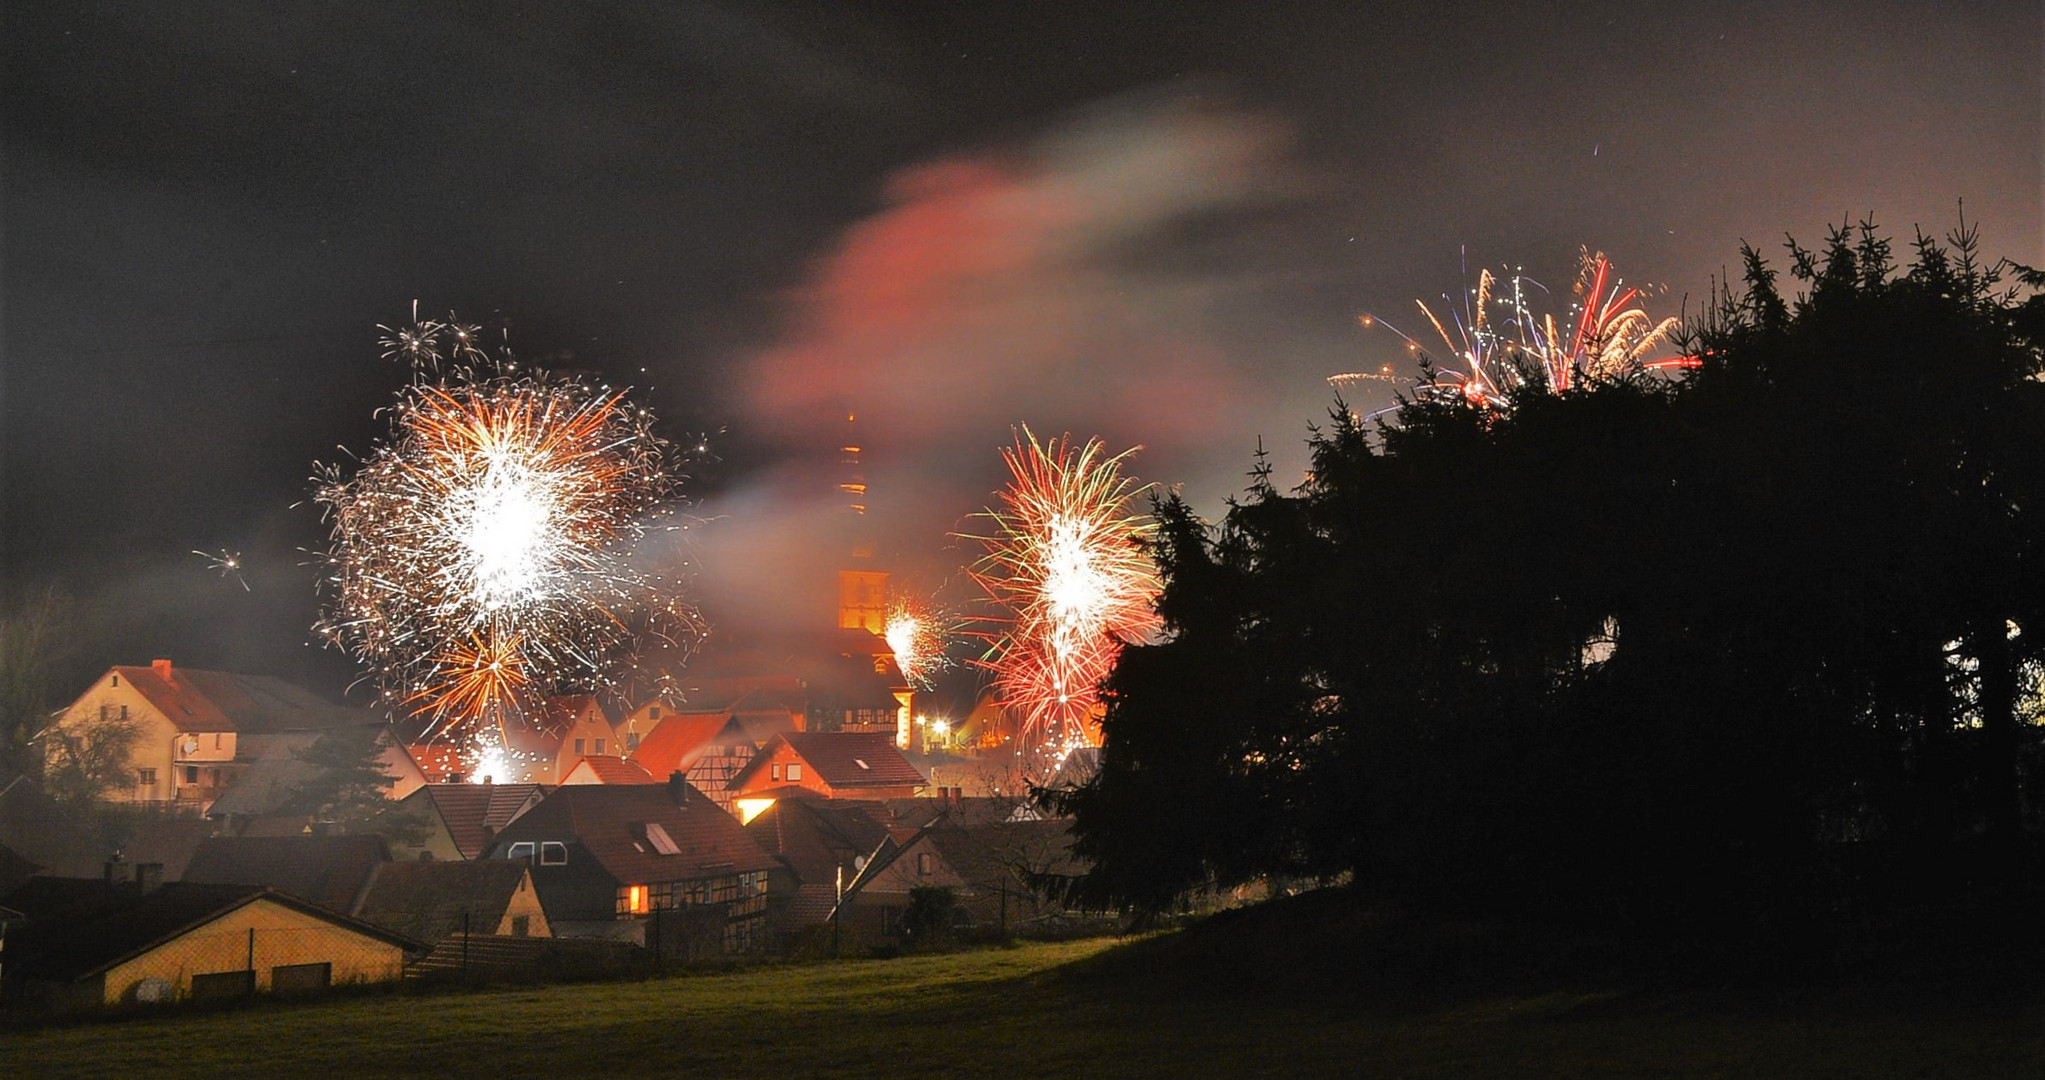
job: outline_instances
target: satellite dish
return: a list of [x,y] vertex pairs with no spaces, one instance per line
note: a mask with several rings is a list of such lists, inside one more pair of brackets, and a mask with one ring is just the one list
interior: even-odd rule
[[187,736],[183,743],[183,749],[184,753],[189,754],[196,753],[200,745],[199,740],[196,736]]

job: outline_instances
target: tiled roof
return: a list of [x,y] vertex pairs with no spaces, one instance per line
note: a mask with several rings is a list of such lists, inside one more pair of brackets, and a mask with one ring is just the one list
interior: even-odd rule
[[785,862],[803,885],[835,888],[837,867],[844,866],[848,883],[857,872],[856,861],[871,856],[888,836],[887,830],[862,805],[812,798],[782,798],[743,827],[761,847]]
[[[834,788],[922,787],[928,782],[895,747],[893,735],[885,732],[788,732],[775,738],[787,744],[824,782]],[[735,789],[771,755],[773,746],[771,742],[730,783]]]
[[286,731],[323,730],[334,727],[379,722],[369,710],[334,704],[278,678],[162,666],[117,666],[111,669],[183,731],[263,734]]
[[0,784],[0,842],[24,858],[40,865],[46,873],[62,876],[91,876],[97,874],[113,850],[97,832],[73,816],[25,775]]
[[413,951],[424,949],[420,942],[263,887],[232,884],[168,883],[146,893],[131,883],[108,883],[98,879],[35,878],[0,900],[0,904],[23,913],[28,921],[8,934],[8,974],[55,982],[70,982],[96,974],[257,900],[268,899]]
[[372,835],[315,836],[270,836],[211,837],[203,841],[187,866],[182,881],[198,883],[266,886],[343,914],[352,913],[380,864],[391,860],[383,837]]
[[526,863],[505,860],[390,862],[379,867],[357,917],[424,942],[435,942],[463,930],[465,913],[470,934],[493,934],[527,872]]
[[512,821],[548,789],[538,784],[491,784],[435,783],[423,786],[416,798],[423,798],[446,826],[455,847],[466,860],[481,857],[490,847],[491,837]]
[[642,739],[630,757],[656,779],[664,779],[675,771],[686,771],[732,720],[725,712],[674,712],[660,720]]
[[658,782],[646,767],[635,761],[612,755],[591,755],[581,759],[568,775],[574,775],[586,766],[593,783],[606,784],[650,784]]
[[[770,870],[779,864],[750,838],[737,821],[700,792],[683,782],[681,802],[673,794],[674,783],[649,785],[582,785],[561,787],[505,829],[492,850],[500,855],[511,843],[548,841],[577,842],[620,883],[647,884],[691,880],[733,873]],[[678,850],[675,855],[662,854],[647,836],[647,827],[659,824]]]
[[236,815],[258,816],[278,813],[298,794],[298,790],[322,774],[323,766],[299,757],[297,751],[309,748],[318,737],[310,734],[284,736],[286,744],[274,747],[233,778],[227,790],[207,808],[207,815],[213,817]]

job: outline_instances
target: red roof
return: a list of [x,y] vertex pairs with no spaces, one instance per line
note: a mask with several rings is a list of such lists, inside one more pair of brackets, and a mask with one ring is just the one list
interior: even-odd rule
[[[616,880],[624,884],[652,884],[683,881],[773,869],[780,864],[749,837],[737,821],[691,785],[662,783],[651,785],[577,785],[561,787],[506,828],[498,837],[496,851],[516,842],[576,842]],[[673,854],[662,854],[648,833],[657,824],[678,850]],[[673,790],[678,787],[683,794],[679,802]]]
[[651,784],[659,781],[640,763],[612,755],[594,755],[584,757],[569,774],[564,774],[564,783],[568,782],[566,777],[586,765],[596,784]]
[[677,771],[686,772],[731,720],[723,711],[705,713],[697,712],[673,713],[659,721],[643,738],[630,757],[656,779],[663,779]]
[[491,836],[517,818],[547,788],[536,784],[495,784],[431,783],[423,786],[414,798],[423,798],[446,826],[453,844],[464,858],[478,858],[488,850]]
[[259,734],[283,731],[322,730],[349,725],[378,723],[378,718],[367,710],[334,704],[278,678],[174,667],[165,660],[151,666],[116,666],[111,670],[185,732],[238,732]]
[[784,743],[811,768],[815,775],[832,788],[923,787],[929,782],[896,748],[893,734],[885,732],[790,732],[777,735],[744,769],[730,779],[729,787],[735,790],[772,755],[776,741]]

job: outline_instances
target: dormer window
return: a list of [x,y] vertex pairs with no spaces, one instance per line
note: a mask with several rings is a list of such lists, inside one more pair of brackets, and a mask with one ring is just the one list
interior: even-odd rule
[[569,860],[565,842],[540,842],[539,849],[539,861],[541,866],[565,866]]
[[513,860],[522,860],[531,862],[535,854],[536,846],[533,842],[519,842],[511,845],[507,853],[507,858]]

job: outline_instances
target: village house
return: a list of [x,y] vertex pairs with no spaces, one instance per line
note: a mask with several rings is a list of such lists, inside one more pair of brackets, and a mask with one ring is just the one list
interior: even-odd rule
[[781,865],[758,847],[731,816],[677,775],[657,785],[581,785],[560,787],[501,831],[491,856],[527,864],[556,935],[624,938],[644,944],[665,956],[690,957],[749,951],[763,942],[770,872]]
[[953,929],[994,931],[1004,936],[1017,929],[1069,914],[1062,903],[1042,892],[1041,879],[1077,874],[1083,866],[1071,851],[1070,822],[1063,819],[1002,821],[963,825],[949,814],[942,814],[914,830],[896,824],[846,887],[836,915],[848,940],[865,945],[898,937],[915,888],[945,888],[953,898]]
[[261,886],[172,883],[151,888],[142,883],[38,877],[0,899],[0,905],[21,914],[7,929],[5,979],[0,994],[7,1002],[32,1002],[59,1009],[105,1005],[244,997],[259,992],[296,993],[320,991],[331,985],[390,981],[401,978],[407,955],[424,951],[418,941]]
[[132,726],[137,736],[128,755],[128,783],[105,793],[110,800],[158,805],[203,813],[257,758],[291,747],[309,746],[320,734],[339,727],[380,723],[368,710],[336,705],[277,678],[174,667],[169,659],[157,659],[149,666],[115,666],[100,677],[39,736],[46,759],[55,767],[61,764],[67,740],[89,740],[96,725],[122,723]]
[[406,748],[430,783],[455,783],[469,780],[494,784],[533,783],[553,786],[585,756],[617,753],[617,737],[598,700],[591,694],[550,697],[535,707],[508,709],[501,723],[503,746],[500,758],[490,766],[506,775],[484,775],[470,748],[420,739],[423,721],[413,721],[407,725],[414,737],[406,741]]
[[630,757],[654,777],[665,777],[681,771],[688,781],[727,811],[731,810],[728,780],[748,763],[758,748],[752,734],[736,712],[670,712],[651,730]]
[[659,782],[641,763],[613,755],[592,756],[579,761],[561,780],[562,786],[584,784],[650,784]]
[[[277,741],[252,760],[247,767],[208,808],[207,817],[235,820],[237,832],[247,820],[279,815],[300,790],[317,779],[321,766],[301,756],[312,740]],[[370,739],[375,749],[377,765],[392,782],[382,793],[390,800],[402,800],[427,782],[423,771],[388,725],[378,725]]]
[[426,837],[416,842],[393,844],[393,854],[400,859],[464,860],[480,858],[488,852],[500,830],[541,801],[551,788],[532,783],[506,784],[429,783],[400,802],[400,812],[426,823]]
[[841,888],[854,882],[871,857],[890,839],[889,829],[875,817],[873,805],[820,799],[804,791],[773,802],[744,825],[747,834],[784,865],[770,877],[769,923],[782,936],[826,923],[838,899]]
[[187,865],[181,880],[188,883],[254,885],[268,887],[341,914],[356,914],[379,867],[391,861],[384,839],[374,835],[335,835],[243,836],[212,836],[201,843]]
[[758,808],[744,806],[745,800],[774,798],[774,789],[785,787],[801,788],[826,798],[883,799],[912,797],[928,782],[896,747],[892,732],[792,732],[774,737],[729,781],[728,790],[747,818]]
[[378,866],[357,914],[359,918],[421,942],[434,944],[457,934],[545,938],[554,936],[526,865],[506,860],[480,860],[464,862],[389,862]]

